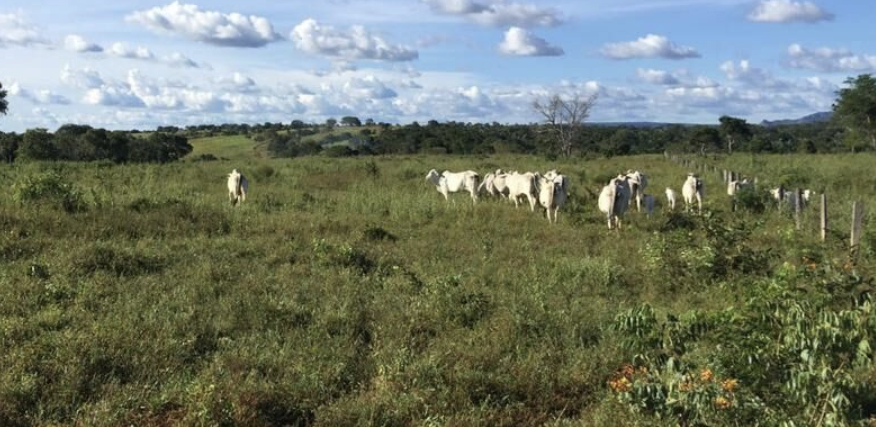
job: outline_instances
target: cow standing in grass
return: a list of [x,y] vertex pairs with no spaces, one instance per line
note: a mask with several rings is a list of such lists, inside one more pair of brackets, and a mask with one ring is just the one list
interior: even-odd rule
[[505,182],[508,190],[508,196],[514,203],[517,208],[519,205],[519,197],[526,197],[532,211],[534,212],[538,197],[538,183],[539,175],[529,172],[522,174],[513,172],[506,176]]
[[[565,175],[559,174],[555,171],[550,171],[545,176],[539,177],[539,202],[545,208],[548,221],[555,223],[559,220],[557,216],[559,208],[563,206],[568,196],[568,180]],[[551,218],[551,211],[553,211],[553,221]]]
[[445,197],[445,200],[449,200],[449,193],[453,193],[463,191],[468,191],[471,195],[473,203],[476,203],[478,199],[479,175],[475,172],[470,170],[456,173],[445,171],[440,174],[433,168],[426,176],[426,180],[435,186],[438,191]]
[[248,191],[248,181],[246,177],[235,169],[228,175],[227,183],[229,194],[229,199],[232,205],[234,206],[245,201],[246,195]]
[[674,211],[674,210],[676,206],[676,199],[677,201],[676,192],[671,188],[667,187],[665,190],[665,194],[667,199],[667,204],[669,208],[670,211]]
[[609,230],[613,229],[615,225],[619,230],[621,227],[621,218],[627,209],[631,198],[631,192],[627,176],[621,175],[616,178],[612,179],[609,184],[602,188],[598,201],[598,206],[601,212],[606,214]]
[[689,173],[687,178],[683,185],[682,191],[687,210],[689,211],[692,207],[694,200],[696,200],[698,207],[698,212],[702,214],[702,207],[704,195],[704,186],[702,180],[692,173]]
[[628,171],[626,175],[630,189],[631,198],[636,200],[637,213],[642,211],[642,203],[644,195],[644,192],[648,185],[647,176],[639,171]]

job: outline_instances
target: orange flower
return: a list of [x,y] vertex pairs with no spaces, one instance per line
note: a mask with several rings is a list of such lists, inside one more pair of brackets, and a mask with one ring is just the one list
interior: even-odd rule
[[683,392],[687,392],[691,390],[692,390],[693,386],[690,382],[683,382],[679,384],[679,391]]
[[725,409],[731,406],[731,402],[729,400],[722,396],[718,396],[714,401],[715,406],[719,409]]
[[707,368],[702,370],[700,374],[700,378],[702,382],[709,382],[713,379],[714,375],[712,371]]
[[635,372],[635,368],[631,365],[629,364],[625,364],[621,370],[621,375],[622,375],[627,378],[632,378]]
[[738,386],[738,380],[734,379],[730,378],[732,379],[727,379],[723,381],[722,380],[721,387],[724,391],[732,393]]

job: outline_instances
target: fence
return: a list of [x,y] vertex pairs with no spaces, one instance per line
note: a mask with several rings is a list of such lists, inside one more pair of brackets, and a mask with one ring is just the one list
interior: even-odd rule
[[[732,182],[741,180],[744,175],[736,171],[725,169],[720,169],[715,166],[695,163],[691,160],[665,152],[663,157],[690,170],[715,173],[726,188]],[[864,208],[863,201],[853,201],[849,245],[849,251],[852,256],[857,256],[863,231]],[[820,221],[819,226],[820,240],[826,243],[829,232],[829,218],[828,199],[826,194],[820,193],[820,204],[819,215]],[[800,188],[795,188],[792,193],[792,209],[796,230],[803,231],[803,207],[804,203],[803,194]],[[783,185],[779,185],[777,195],[778,201],[777,206],[781,210],[785,204],[785,199],[788,194]],[[756,190],[759,183],[758,177],[753,177],[752,182]],[[732,208],[735,212],[736,206],[734,197]]]

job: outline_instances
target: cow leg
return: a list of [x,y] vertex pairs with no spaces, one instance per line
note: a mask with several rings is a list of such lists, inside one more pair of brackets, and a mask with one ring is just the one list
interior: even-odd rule
[[534,212],[534,210],[536,202],[532,195],[527,194],[527,198],[531,207],[531,212]]

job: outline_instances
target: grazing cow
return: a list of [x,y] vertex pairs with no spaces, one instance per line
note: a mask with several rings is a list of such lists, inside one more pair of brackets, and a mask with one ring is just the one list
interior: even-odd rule
[[445,200],[449,200],[449,193],[453,193],[463,191],[468,191],[471,195],[473,203],[477,202],[477,193],[479,185],[479,175],[475,172],[470,170],[456,173],[445,171],[440,174],[433,168],[426,176],[426,180],[436,186],[436,188],[445,198]]
[[557,216],[559,208],[563,206],[568,196],[568,180],[565,175],[559,174],[555,171],[551,171],[539,178],[539,202],[545,209],[548,221],[551,222],[551,212],[553,209],[553,224],[559,220]]
[[611,230],[615,224],[619,230],[621,227],[621,218],[626,211],[630,202],[631,194],[627,176],[619,175],[618,177],[611,180],[609,184],[602,188],[598,201],[598,206],[601,212],[606,214],[609,229]]
[[227,185],[229,193],[229,200],[233,206],[245,201],[246,195],[248,191],[248,181],[244,175],[240,173],[235,169],[228,175]]
[[[787,190],[782,187],[778,187],[770,190],[770,193],[777,202],[786,202],[792,209],[796,204],[796,192]],[[806,206],[810,200],[811,196],[813,192],[809,189],[805,189],[800,192],[801,196],[801,203],[802,207]]]
[[636,201],[637,212],[641,212],[642,208],[642,200],[644,192],[648,185],[647,176],[639,171],[630,171],[628,170],[626,175],[628,178],[628,182],[630,187],[631,195]]
[[644,206],[645,211],[647,216],[650,217],[653,213],[655,201],[653,196],[649,194],[642,195],[642,203]]
[[485,191],[492,196],[497,196],[507,197],[507,188],[505,181],[507,174],[500,169],[498,169],[493,173],[488,173],[478,188],[478,192]]
[[736,193],[744,189],[748,189],[753,188],[753,183],[746,178],[741,180],[735,180],[728,182],[727,193],[730,197],[735,197]]
[[534,211],[538,196],[538,175],[529,172],[522,174],[515,172],[508,174],[505,178],[505,183],[507,187],[508,196],[514,203],[517,208],[519,205],[519,198],[524,195],[529,203],[532,211]]
[[686,206],[687,211],[691,209],[694,199],[696,199],[698,207],[698,212],[702,214],[702,206],[704,195],[704,188],[702,180],[694,175],[693,173],[689,173],[687,178],[683,185],[682,191]]
[[668,187],[667,187],[665,191],[665,194],[667,199],[667,203],[670,210],[670,211],[674,211],[676,204],[676,192],[672,189]]

